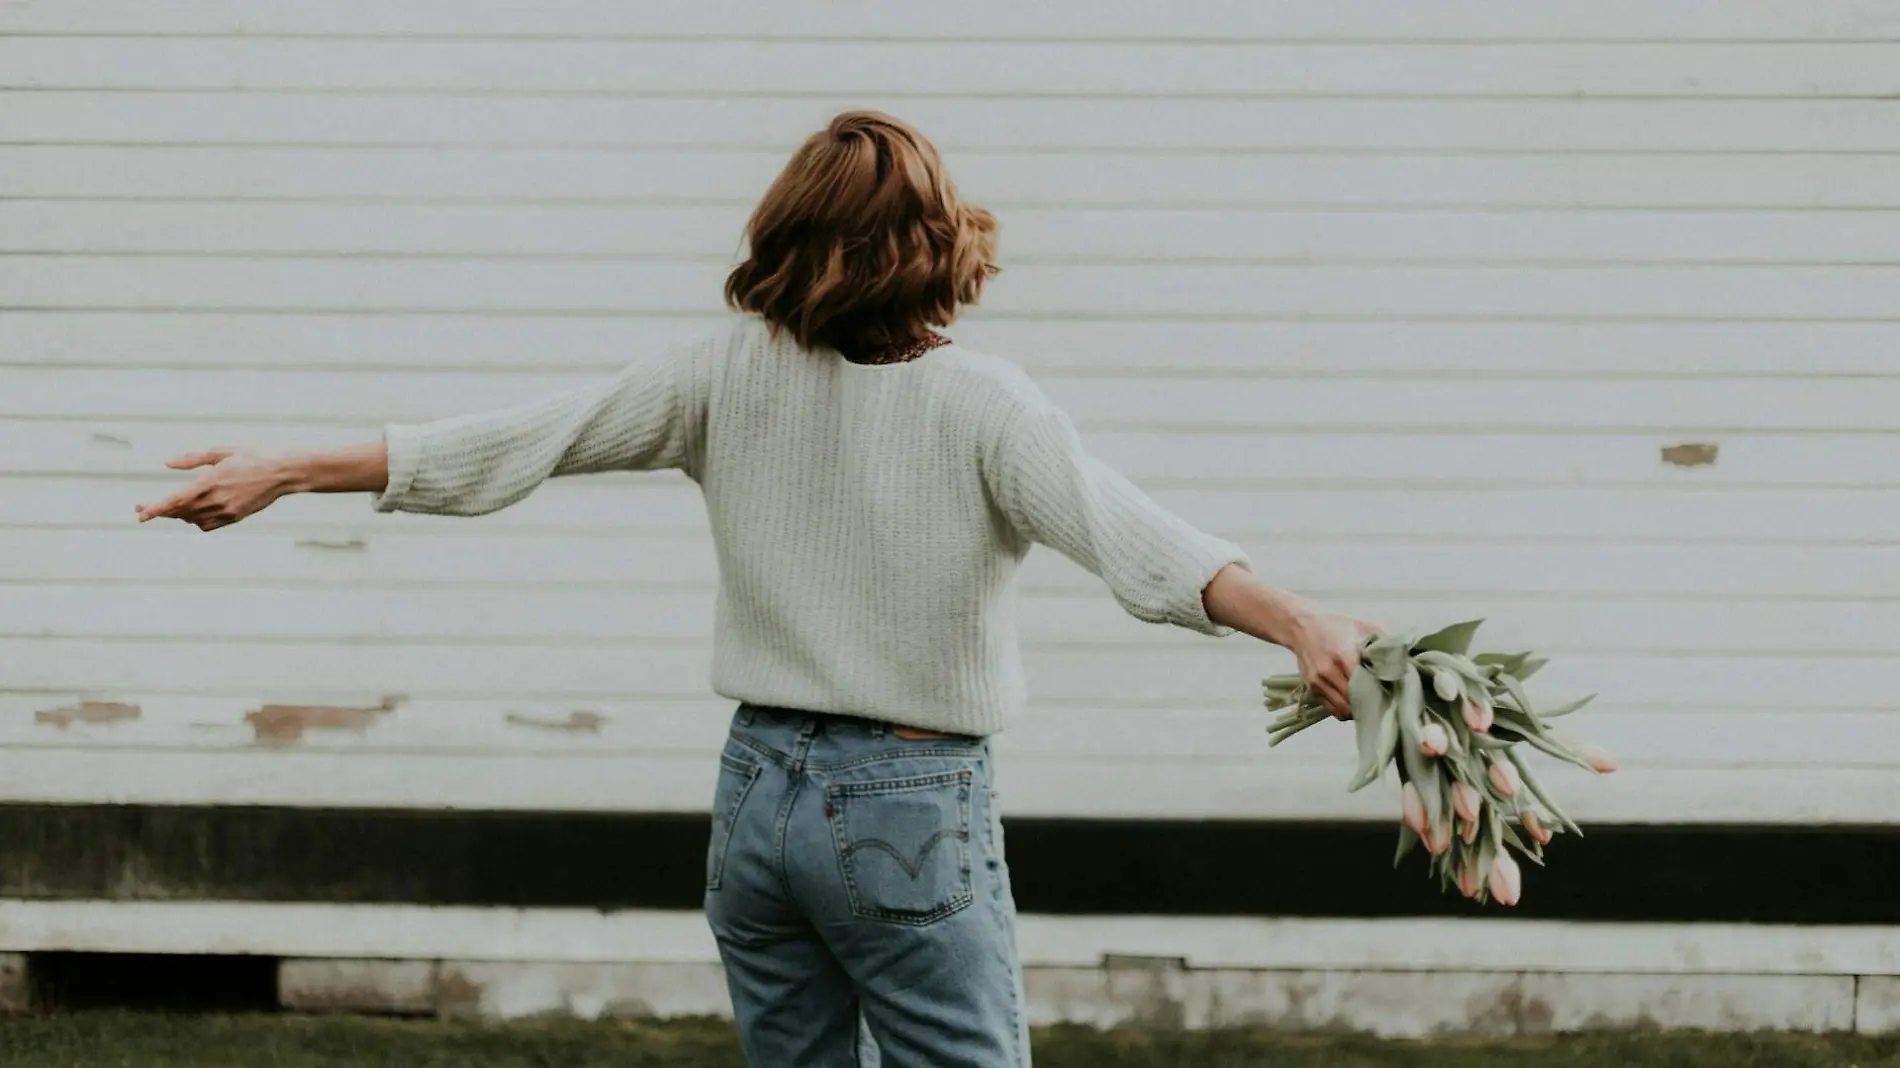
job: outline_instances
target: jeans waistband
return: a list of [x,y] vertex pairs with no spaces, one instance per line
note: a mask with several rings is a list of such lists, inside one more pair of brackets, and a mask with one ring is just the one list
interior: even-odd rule
[[[906,728],[902,725],[874,718],[763,705],[741,702],[735,716],[741,724],[748,726],[764,725],[796,730],[809,727],[813,733],[829,729],[843,728],[865,730],[876,738],[899,729],[928,730],[921,728]],[[958,740],[980,740],[970,736],[932,731]]]

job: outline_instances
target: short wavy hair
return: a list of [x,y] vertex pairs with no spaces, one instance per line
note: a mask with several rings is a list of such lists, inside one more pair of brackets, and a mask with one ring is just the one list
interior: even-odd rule
[[952,323],[961,307],[976,302],[987,279],[994,274],[996,219],[983,209],[961,203],[932,143],[912,127],[884,113],[859,110],[842,113],[801,145],[755,209],[748,226],[749,257],[727,276],[726,302],[736,310],[759,314],[776,331],[788,329],[801,346],[866,352],[923,338],[932,328]]

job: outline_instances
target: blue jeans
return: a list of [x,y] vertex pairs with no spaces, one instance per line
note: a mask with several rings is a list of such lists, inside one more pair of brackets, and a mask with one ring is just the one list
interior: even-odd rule
[[722,753],[707,866],[706,913],[722,957],[744,1052],[753,1068],[948,1068],[1028,1068],[1027,1024],[1014,933],[1014,912],[991,778],[990,745],[979,739],[905,740],[887,725],[741,704]]

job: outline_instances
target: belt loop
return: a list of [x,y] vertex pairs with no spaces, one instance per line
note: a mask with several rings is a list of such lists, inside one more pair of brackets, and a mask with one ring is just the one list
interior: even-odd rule
[[753,726],[755,719],[755,714],[751,705],[747,703],[741,703],[738,709],[738,718],[740,723],[745,726]]
[[874,720],[871,724],[871,732],[874,740],[882,740],[886,733],[887,729],[887,724],[880,720]]

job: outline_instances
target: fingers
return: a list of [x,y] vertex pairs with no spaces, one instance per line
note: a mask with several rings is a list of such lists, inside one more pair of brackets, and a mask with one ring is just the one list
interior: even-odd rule
[[219,463],[233,455],[235,450],[228,447],[219,447],[211,449],[184,454],[167,462],[167,467],[178,470],[187,470]]
[[138,507],[138,518],[141,523],[157,518],[187,518],[187,514],[204,494],[203,487],[193,486],[155,505],[143,505]]
[[1352,718],[1350,687],[1352,677],[1358,666],[1357,658],[1343,653],[1335,653],[1314,666],[1309,683],[1319,694],[1330,712],[1338,719],[1347,720]]
[[1329,665],[1314,672],[1308,680],[1309,685],[1317,693],[1328,710],[1336,718],[1344,720],[1351,718],[1350,700],[1348,690],[1349,675],[1341,672],[1336,665]]

